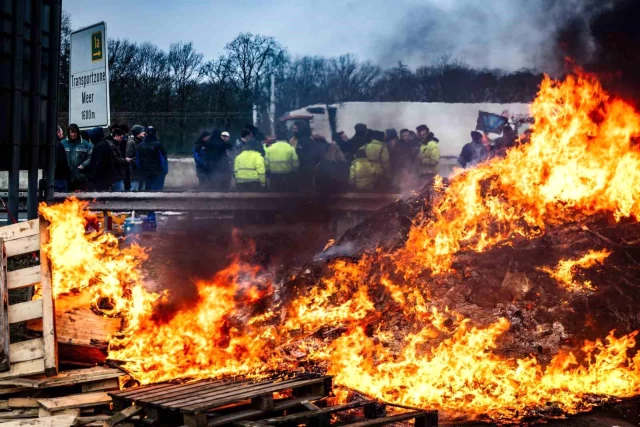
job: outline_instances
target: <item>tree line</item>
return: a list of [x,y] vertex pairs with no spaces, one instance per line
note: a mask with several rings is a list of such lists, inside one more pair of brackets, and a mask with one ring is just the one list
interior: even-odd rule
[[[171,127],[179,127],[182,131],[176,143],[177,151],[186,151],[192,137],[205,122],[231,129],[251,120],[251,114],[254,103],[266,115],[270,94],[271,75],[276,76],[276,114],[313,104],[329,104],[353,101],[401,101],[458,103],[495,102],[499,103],[530,102],[534,97],[542,77],[540,73],[527,69],[512,72],[474,68],[459,59],[444,55],[434,59],[432,63],[413,70],[401,62],[385,68],[351,54],[330,58],[318,56],[292,57],[284,46],[272,37],[249,33],[241,33],[226,45],[222,54],[218,58],[208,59],[195,49],[192,42],[173,42],[167,51],[149,42],[137,43],[124,38],[109,38],[108,55],[111,107],[114,117],[129,121],[142,120],[169,120]],[[68,112],[70,36],[72,25],[70,14],[64,13],[62,24],[60,83],[60,113]]]

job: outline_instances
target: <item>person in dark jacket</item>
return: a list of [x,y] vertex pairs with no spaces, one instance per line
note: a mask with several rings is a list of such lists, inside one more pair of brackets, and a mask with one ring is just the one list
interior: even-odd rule
[[504,126],[502,136],[496,139],[493,145],[492,154],[491,152],[492,157],[505,157],[507,150],[517,145],[517,132],[515,132],[511,126],[507,124]]
[[227,155],[227,151],[232,148],[231,144],[224,141],[221,137],[222,132],[218,129],[214,128],[211,133],[209,139],[204,146],[202,152],[206,164],[211,176],[211,189],[218,191],[228,191],[231,178],[231,169]]
[[400,138],[394,137],[395,135],[387,131],[385,138],[388,139],[388,144],[390,152],[393,184],[396,189],[411,187],[415,180],[415,172],[414,165],[418,148],[410,137],[410,133],[408,129],[402,129],[400,132]]
[[367,137],[367,131],[368,129],[366,124],[359,123],[354,126],[355,132],[354,136],[350,139],[349,143],[350,147],[350,152],[355,154],[358,150],[369,142],[369,140]]
[[338,146],[344,155],[346,160],[349,161],[353,154],[351,151],[351,146],[349,142],[350,140],[346,133],[344,131],[340,131],[334,136],[334,141]]
[[65,149],[70,170],[69,191],[86,191],[88,188],[88,178],[87,174],[91,158],[93,146],[88,140],[82,139],[80,130],[76,124],[70,124],[67,131],[67,139],[61,141]]
[[316,177],[315,181],[318,194],[321,195],[332,194],[340,192],[345,192],[349,190],[349,182],[350,164],[347,162],[343,153],[337,144],[331,143],[328,148],[327,152],[323,159],[318,164],[316,170]]
[[309,191],[313,186],[314,175],[317,165],[325,154],[322,143],[315,140],[311,137],[311,130],[307,121],[295,121],[293,128],[294,133],[294,137],[297,141],[296,150],[299,160],[299,190],[304,191]]
[[472,141],[464,146],[458,160],[459,164],[464,168],[472,167],[483,162],[488,158],[489,152],[482,142],[483,136],[480,132],[472,131],[471,134]]
[[125,134],[120,128],[114,128],[111,132],[111,136],[107,138],[112,150],[114,157],[115,175],[111,190],[117,192],[125,192],[125,180],[127,173],[129,170],[129,161],[123,157],[121,149],[122,143],[125,139]]
[[[125,123],[119,123],[116,127],[120,129],[124,134],[122,140],[119,145],[120,152],[122,157],[126,159],[126,148],[128,140],[130,134],[130,130],[129,126]],[[131,176],[130,165],[125,170],[124,187],[126,191],[130,191],[131,181]]]
[[146,128],[146,136],[143,142],[137,146],[137,164],[141,178],[144,182],[147,191],[161,191],[164,187],[165,178],[168,171],[168,160],[166,151],[163,145],[158,138],[156,129],[151,126]]
[[56,162],[54,176],[54,192],[68,192],[71,174],[65,149],[62,140],[64,137],[64,133],[62,127],[58,125],[57,130],[56,153]]
[[138,167],[137,156],[137,147],[143,142],[146,135],[145,128],[141,125],[134,125],[131,129],[131,135],[128,140],[126,146],[125,155],[127,159],[130,159],[130,191],[140,191],[144,190],[144,183],[140,174],[140,171]]
[[90,130],[89,135],[91,141],[94,145],[89,168],[91,185],[92,189],[96,191],[110,191],[112,185],[116,177],[116,169],[114,155],[110,143],[104,137],[104,131],[102,127],[96,127]]
[[194,154],[194,159],[196,166],[196,173],[198,177],[200,189],[205,189],[209,188],[211,179],[211,171],[209,166],[206,161],[206,146],[211,137],[211,133],[204,130],[194,144],[193,152]]

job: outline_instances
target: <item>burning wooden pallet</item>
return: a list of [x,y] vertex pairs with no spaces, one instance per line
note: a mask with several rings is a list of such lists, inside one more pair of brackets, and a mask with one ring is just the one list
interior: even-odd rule
[[[386,418],[384,412],[368,410],[377,402],[366,401],[322,408],[311,403],[325,399],[331,391],[333,377],[307,374],[286,378],[255,380],[238,379],[218,380],[206,380],[190,383],[174,384],[170,383],[140,387],[109,393],[113,399],[114,407],[121,410],[123,420],[137,414],[146,414],[145,420],[151,423],[160,422],[164,424],[185,425],[190,427],[217,426],[236,424],[242,426],[295,424],[328,425],[331,414],[358,408],[364,408],[367,415],[377,414],[378,418],[354,424],[358,427],[383,425],[415,418],[417,427],[426,427],[437,426],[437,412],[415,410]],[[296,413],[280,415],[285,412],[296,411]],[[246,421],[250,419],[259,419],[262,421]],[[272,418],[266,418],[275,414],[279,416]],[[283,395],[288,397],[276,398]]]

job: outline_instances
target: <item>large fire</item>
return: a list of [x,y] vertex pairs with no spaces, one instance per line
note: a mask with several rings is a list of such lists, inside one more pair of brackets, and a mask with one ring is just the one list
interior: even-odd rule
[[[125,318],[125,329],[110,341],[109,358],[124,361],[124,367],[142,384],[178,378],[200,378],[243,373],[258,374],[277,369],[320,369],[334,375],[336,383],[387,401],[445,411],[446,415],[473,418],[484,415],[497,420],[516,420],[550,404],[567,414],[587,409],[596,404],[592,397],[626,397],[640,394],[640,353],[634,353],[636,333],[618,336],[611,332],[607,337],[555,355],[549,363],[542,364],[533,356],[511,358],[498,351],[499,339],[511,328],[508,319],[499,318],[489,325],[474,325],[471,320],[431,299],[435,278],[455,270],[454,257],[462,251],[477,251],[543,236],[548,227],[571,222],[595,213],[610,213],[615,220],[638,218],[640,203],[640,151],[632,142],[640,133],[640,115],[623,102],[609,97],[592,77],[579,74],[559,83],[546,77],[530,110],[536,119],[531,144],[510,150],[506,157],[454,176],[446,187],[438,180],[429,212],[415,221],[404,247],[390,253],[377,252],[365,255],[358,261],[334,260],[321,280],[292,287],[272,282],[268,275],[238,260],[206,281],[197,283],[198,302],[167,319],[155,312],[171,294],[154,294],[144,289],[141,265],[145,255],[139,247],[120,249],[115,237],[97,233],[84,234],[87,218],[83,204],[74,199],[53,207],[41,206],[42,215],[50,221],[51,241],[44,249],[52,260],[55,295],[60,295],[73,289],[91,287],[97,307],[106,307],[105,312]],[[590,252],[586,258],[546,270],[561,286],[580,287],[574,276],[576,268],[588,268],[607,259],[608,251]]]

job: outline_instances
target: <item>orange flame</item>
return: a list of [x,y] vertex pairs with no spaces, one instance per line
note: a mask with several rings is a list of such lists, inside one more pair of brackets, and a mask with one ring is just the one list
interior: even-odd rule
[[[106,297],[114,308],[108,313],[121,315],[125,321],[124,331],[111,339],[109,357],[124,361],[126,367],[142,384],[178,378],[200,378],[242,373],[257,374],[276,369],[308,369],[309,364],[334,375],[336,383],[388,401],[446,411],[449,416],[478,417],[484,415],[501,421],[517,420],[537,409],[544,409],[549,402],[568,414],[587,409],[596,403],[588,396],[625,397],[640,394],[640,354],[630,357],[637,332],[617,337],[611,332],[604,341],[587,342],[581,349],[559,353],[544,367],[532,356],[511,359],[499,351],[500,338],[510,329],[510,322],[502,317],[485,326],[472,325],[472,320],[431,300],[433,282],[426,273],[441,275],[452,271],[453,256],[462,251],[477,251],[543,235],[548,226],[567,223],[597,212],[612,212],[616,218],[639,216],[640,200],[640,152],[631,142],[640,132],[640,116],[624,103],[609,97],[592,77],[580,74],[557,83],[546,77],[530,110],[537,120],[530,144],[512,149],[504,158],[454,176],[447,187],[438,177],[430,211],[415,221],[404,247],[387,254],[381,252],[365,255],[358,262],[334,261],[319,283],[304,283],[290,301],[280,297],[293,291],[273,284],[260,270],[237,261],[205,282],[198,283],[198,301],[167,319],[158,319],[155,312],[170,295],[151,294],[144,289],[140,266],[145,254],[139,248],[119,249],[116,239],[103,234],[84,234],[83,204],[75,200],[40,209],[51,222],[51,243],[44,249],[53,262],[55,295],[90,286],[98,301]],[[573,264],[585,268],[594,260],[605,260],[604,252]]]
[[591,250],[586,254],[577,260],[560,260],[555,269],[544,267],[540,269],[548,274],[564,286],[568,291],[578,291],[585,290],[595,291],[596,289],[589,280],[579,283],[574,278],[575,269],[578,267],[585,269],[592,267],[598,263],[601,263],[612,253],[604,249],[599,251]]

